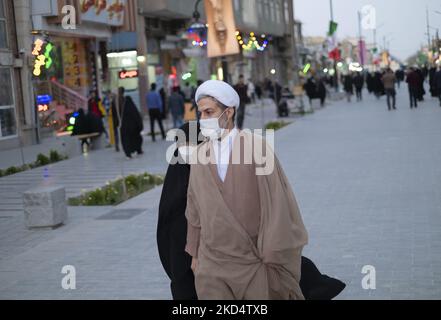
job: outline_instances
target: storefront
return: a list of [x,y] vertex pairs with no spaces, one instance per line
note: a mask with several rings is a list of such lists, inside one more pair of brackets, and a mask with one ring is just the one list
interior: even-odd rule
[[[101,96],[104,83],[108,81],[107,45],[114,28],[122,27],[124,23],[126,1],[116,0],[104,2],[90,1],[78,1],[77,8],[80,22],[75,29],[64,29],[53,20],[44,16],[39,18],[34,15],[34,23],[35,29],[33,39],[34,71],[32,76],[35,94],[34,98],[40,121],[40,127],[49,134],[54,131],[60,131],[67,126],[69,115],[81,108],[87,108],[87,101],[92,91]],[[41,96],[50,103],[41,105]]]

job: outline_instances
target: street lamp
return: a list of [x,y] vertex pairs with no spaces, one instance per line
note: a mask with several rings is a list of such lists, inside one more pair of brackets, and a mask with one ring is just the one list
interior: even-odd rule
[[199,21],[201,16],[201,15],[198,9],[201,0],[197,0],[195,4],[195,8],[193,14],[193,22],[190,28],[196,31],[206,30],[206,24],[204,24]]

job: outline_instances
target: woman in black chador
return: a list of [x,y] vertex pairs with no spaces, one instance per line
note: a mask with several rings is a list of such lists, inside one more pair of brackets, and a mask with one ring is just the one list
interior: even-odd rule
[[[191,267],[192,258],[185,250],[187,235],[187,222],[185,214],[187,203],[187,192],[190,173],[190,165],[184,164],[182,154],[176,149],[174,157],[181,160],[178,163],[170,165],[167,172],[160,201],[157,231],[157,241],[160,258],[163,266],[167,274],[171,281],[171,291],[174,300],[197,300],[197,295],[194,282],[194,276]],[[321,274],[312,261],[302,256],[301,275],[300,287],[306,300],[331,300],[340,294],[345,289],[345,284],[340,281]],[[187,122],[181,129],[185,133],[188,145],[190,140],[189,136],[190,126]],[[199,124],[197,130],[199,138]]]
[[[113,123],[119,126],[119,119],[121,119],[121,143],[124,151],[127,157],[131,158],[133,153],[143,154],[142,148],[143,140],[141,133],[143,129],[143,120],[141,115],[131,97],[124,97],[125,90],[122,86],[118,91],[119,109],[117,113],[113,113],[118,115]],[[117,112],[115,104],[111,107]]]

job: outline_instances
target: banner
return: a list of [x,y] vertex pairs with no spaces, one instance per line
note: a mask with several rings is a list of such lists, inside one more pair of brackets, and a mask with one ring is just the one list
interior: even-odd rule
[[205,0],[205,7],[208,25],[208,44],[207,46],[209,58],[238,54],[240,53],[239,45],[236,38],[236,29],[232,1],[230,0]]

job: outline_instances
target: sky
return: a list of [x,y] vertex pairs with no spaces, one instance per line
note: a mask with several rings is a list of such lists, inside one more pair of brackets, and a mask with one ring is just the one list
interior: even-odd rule
[[[376,10],[377,37],[378,47],[383,48],[383,36],[388,41],[391,54],[404,61],[416,52],[423,44],[427,45],[428,41],[427,36],[426,5],[429,9],[429,22],[431,27],[430,32],[434,36],[438,27],[441,36],[441,15],[434,11],[441,11],[441,0],[333,0],[334,20],[340,24],[336,35],[340,39],[346,37],[359,37],[358,13],[364,5],[372,5]],[[329,28],[330,12],[330,0],[294,0],[295,12],[296,19],[303,21],[303,36],[325,36]],[[373,43],[373,30],[362,30],[363,35],[368,43]]]

